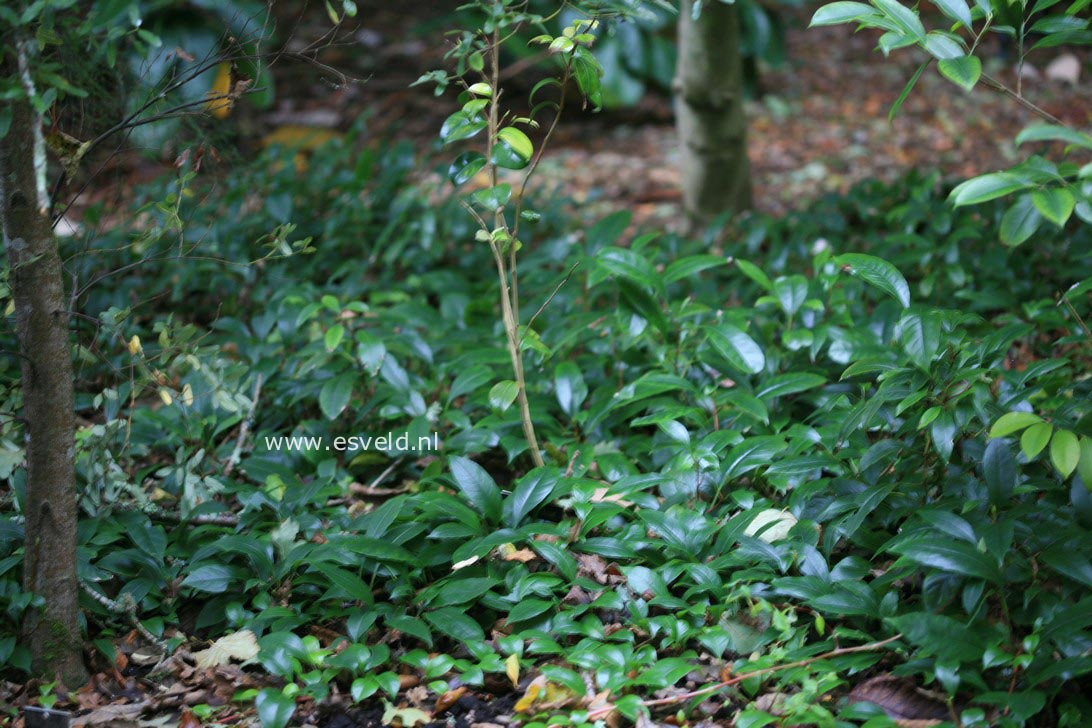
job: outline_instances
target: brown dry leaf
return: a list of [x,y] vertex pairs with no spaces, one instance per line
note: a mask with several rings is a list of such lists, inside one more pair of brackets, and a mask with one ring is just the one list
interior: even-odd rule
[[925,728],[936,725],[948,719],[949,715],[948,709],[944,702],[922,690],[909,681],[891,675],[883,674],[872,678],[854,687],[849,695],[849,702],[870,702],[881,708],[888,717],[895,719],[898,724],[904,728]]
[[593,600],[592,595],[577,585],[574,584],[562,600],[562,603],[572,605],[582,605],[591,603]]
[[145,707],[144,703],[136,704],[115,704],[103,706],[93,711],[88,715],[75,717],[71,726],[75,728],[81,726],[111,726],[111,728],[126,728],[130,726],[136,726],[138,717]]
[[467,689],[464,685],[448,691],[436,699],[433,712],[434,716],[441,714],[451,708],[462,696],[466,694]]
[[608,577],[607,572],[609,565],[602,557],[596,554],[590,554],[580,553],[576,555],[579,567],[578,575],[589,576],[598,583],[606,585]]
[[522,563],[526,563],[538,559],[538,555],[533,551],[529,549],[517,549],[511,548],[511,550],[503,550],[503,557],[505,561],[518,561]]
[[178,728],[200,728],[202,724],[200,720],[194,714],[189,708],[185,708],[179,717]]

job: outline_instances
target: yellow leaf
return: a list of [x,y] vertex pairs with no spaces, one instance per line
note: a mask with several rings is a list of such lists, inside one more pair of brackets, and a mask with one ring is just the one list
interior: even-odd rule
[[143,353],[142,345],[139,336],[133,335],[128,343],[128,348],[131,355],[135,356]]
[[512,683],[514,688],[518,686],[518,684],[520,673],[520,666],[518,657],[516,654],[512,654],[505,661],[506,674]]
[[513,710],[518,713],[522,713],[529,712],[533,707],[543,689],[546,681],[544,676],[539,676],[529,685],[525,693],[514,706]]
[[227,664],[234,660],[245,662],[258,656],[259,648],[255,634],[249,630],[241,630],[216,640],[208,649],[193,653],[198,668],[214,667]]
[[225,62],[218,65],[213,83],[207,95],[208,99],[205,106],[208,113],[218,119],[224,119],[230,114],[234,101],[229,96],[232,89],[232,77],[231,64]]
[[188,407],[193,405],[194,397],[190,384],[186,383],[182,389],[181,395],[183,403]]
[[290,124],[279,127],[264,137],[261,142],[264,147],[277,146],[307,151],[312,151],[335,139],[340,139],[342,135],[337,132],[317,127]]
[[383,725],[394,726],[397,728],[412,728],[417,725],[421,724],[425,724],[431,721],[431,714],[416,708],[397,708],[384,700],[386,708],[382,718]]
[[171,405],[173,402],[173,398],[169,391],[164,388],[160,388],[158,391],[159,396],[165,405]]

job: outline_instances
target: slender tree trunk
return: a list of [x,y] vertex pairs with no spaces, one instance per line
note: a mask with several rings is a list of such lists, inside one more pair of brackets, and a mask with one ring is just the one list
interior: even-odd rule
[[693,18],[694,0],[682,0],[678,24],[678,60],[674,88],[676,96],[676,123],[680,142],[682,187],[684,205],[692,225],[699,225],[724,212],[744,210],[751,205],[750,169],[746,146],[746,127],[739,18],[736,6],[712,0],[704,0],[698,19]]
[[[80,639],[76,555],[77,496],[74,465],[74,389],[63,271],[51,225],[45,179],[46,161],[41,118],[25,97],[0,103],[0,110],[10,112],[11,126],[0,144],[0,222],[14,300],[22,373],[23,416],[25,420],[28,469],[26,483],[24,589],[45,599],[43,608],[29,610],[24,621],[22,639],[31,651],[35,672],[62,680],[67,687],[75,689],[87,680]],[[21,79],[24,92],[33,93],[30,69],[31,43],[3,44],[0,77]]]

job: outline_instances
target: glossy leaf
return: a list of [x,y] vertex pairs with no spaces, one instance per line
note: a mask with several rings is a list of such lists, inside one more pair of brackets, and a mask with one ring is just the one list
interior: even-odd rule
[[839,256],[837,260],[841,265],[846,266],[857,276],[871,285],[895,297],[904,308],[910,306],[910,294],[909,287],[905,279],[895,266],[880,258],[870,255],[850,253]]
[[1032,425],[1037,424],[1042,422],[1042,418],[1038,415],[1030,412],[1025,412],[1018,411],[1004,414],[994,423],[990,430],[989,435],[992,438],[1001,438],[1020,431]]
[[963,56],[954,58],[949,57],[938,60],[938,69],[944,77],[968,91],[972,90],[981,76],[982,68],[981,60],[975,56]]
[[475,509],[491,522],[499,522],[502,506],[501,492],[491,476],[478,464],[462,456],[455,456],[450,458],[449,463],[455,484]]
[[765,357],[761,348],[750,336],[740,329],[730,324],[722,323],[705,327],[708,340],[715,350],[729,362],[732,366],[741,371],[752,374],[762,371],[765,365]]

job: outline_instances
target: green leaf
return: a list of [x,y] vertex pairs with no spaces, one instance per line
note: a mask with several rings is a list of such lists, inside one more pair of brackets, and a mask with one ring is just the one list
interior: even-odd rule
[[895,266],[880,258],[870,255],[850,253],[838,256],[836,260],[841,265],[849,267],[853,273],[875,287],[895,297],[905,309],[910,306],[910,294],[909,287],[905,279]]
[[319,393],[319,405],[323,414],[327,419],[332,420],[339,416],[349,403],[352,393],[353,385],[357,375],[352,372],[346,372],[325,382]]
[[755,395],[764,400],[805,391],[821,386],[827,382],[826,378],[817,374],[805,372],[796,372],[779,375],[767,380],[756,390]]
[[447,401],[450,402],[459,397],[474,392],[489,381],[493,376],[490,368],[480,365],[476,365],[462,371],[452,382]]
[[515,381],[509,380],[504,380],[494,385],[490,390],[489,395],[489,401],[491,406],[503,412],[508,409],[515,400],[518,395],[518,385]]
[[511,494],[505,500],[503,506],[505,524],[512,528],[517,528],[529,513],[548,499],[558,484],[560,475],[556,468],[540,467],[534,469],[518,480],[516,485]]
[[555,394],[563,412],[571,417],[578,412],[588,393],[588,389],[580,369],[576,364],[569,360],[558,365],[555,370],[554,376]]
[[507,619],[508,623],[526,622],[535,619],[552,610],[556,609],[556,603],[540,599],[524,599],[515,605],[509,613]]
[[818,9],[812,17],[809,27],[826,26],[854,22],[862,22],[867,19],[880,17],[880,13],[869,5],[860,2],[842,1],[828,4]]
[[785,449],[786,444],[780,437],[772,436],[757,436],[748,438],[741,443],[732,448],[724,458],[726,480],[738,477],[758,467],[769,464],[775,455]]
[[473,137],[487,127],[487,122],[477,114],[467,114],[464,110],[459,110],[449,116],[442,125],[440,132],[440,137],[444,144],[448,144]]
[[943,13],[948,17],[961,23],[968,29],[972,27],[972,18],[969,6],[965,0],[934,0],[934,4]]
[[464,577],[457,572],[455,576],[448,578],[439,588],[436,594],[435,600],[438,606],[460,605],[474,602],[483,597],[496,583],[495,579],[484,577]]
[[726,258],[712,255],[695,255],[676,260],[668,265],[661,277],[667,284],[693,276],[704,270],[727,264]]
[[452,163],[448,170],[448,176],[452,183],[456,186],[462,185],[474,177],[486,164],[486,159],[480,152],[470,151],[459,155]]
[[954,58],[943,58],[938,63],[938,69],[944,77],[968,91],[972,90],[980,78],[982,69],[980,59],[975,56],[962,56]]
[[748,261],[740,259],[736,259],[735,264],[745,275],[764,289],[768,291],[772,291],[772,283],[768,276],[756,265]]
[[224,564],[208,564],[199,567],[190,572],[182,582],[182,586],[187,586],[199,591],[211,593],[221,593],[225,592],[237,576],[235,568]]
[[975,546],[966,542],[937,537],[933,534],[925,536],[917,535],[901,541],[890,547],[891,551],[919,565],[933,568],[948,573],[982,579],[1000,584],[1003,580],[1000,570],[991,557],[977,550]]
[[517,170],[525,168],[530,162],[533,149],[530,141],[522,131],[512,127],[507,127],[498,131],[498,137],[492,153],[492,162],[501,168]]
[[961,206],[977,204],[998,198],[1027,188],[1028,184],[1013,174],[1006,172],[997,172],[978,176],[965,181],[954,188],[949,196],[949,200],[956,206]]
[[1081,437],[1079,444],[1081,453],[1077,468],[1079,474],[1086,487],[1092,490],[1092,438]]
[[1007,501],[1012,494],[1017,481],[1016,464],[1008,442],[1000,439],[992,439],[986,446],[983,456],[983,474],[986,482],[991,504],[998,505]]
[[1030,460],[1036,457],[1046,446],[1050,440],[1053,433],[1053,426],[1047,423],[1042,423],[1029,426],[1020,438],[1021,449],[1027,459]]
[[752,338],[740,329],[727,323],[705,326],[708,340],[715,350],[737,369],[750,374],[755,374],[763,370],[765,363],[765,357],[761,348]]
[[808,280],[801,274],[777,278],[773,283],[773,293],[778,299],[783,311],[790,316],[796,313],[807,297],[808,287]]
[[927,60],[919,65],[915,72],[904,87],[889,111],[889,122],[894,120],[906,100],[907,99],[923,73],[932,60]]
[[891,620],[908,641],[919,646],[926,653],[961,662],[976,662],[981,660],[986,645],[978,630],[968,629],[968,625],[949,617],[925,612],[909,612]]
[[1003,414],[990,429],[989,438],[998,438],[1005,437],[1035,424],[1041,423],[1042,419],[1039,415],[1029,412],[1016,411]]
[[1064,187],[1039,188],[1032,192],[1031,198],[1036,208],[1042,216],[1060,228],[1064,226],[1074,209],[1076,200],[1069,189]]
[[463,611],[453,607],[443,607],[424,613],[424,619],[430,623],[437,631],[461,643],[481,641],[485,639],[484,632],[480,624]]
[[1058,141],[1088,149],[1092,149],[1092,136],[1082,132],[1064,126],[1045,124],[1026,127],[1015,137],[1018,145],[1031,142]]
[[915,11],[908,8],[895,0],[872,0],[872,4],[899,27],[905,34],[916,38],[920,38],[925,35],[925,29],[920,19]]
[[1077,550],[1063,546],[1052,548],[1041,555],[1041,560],[1057,572],[1072,579],[1088,588],[1092,589],[1092,564],[1086,554],[1081,553]]
[[357,575],[330,563],[318,562],[313,565],[314,569],[324,575],[330,582],[334,586],[346,593],[351,599],[367,603],[372,603],[371,588]]
[[926,36],[924,43],[924,48],[930,55],[939,60],[957,59],[965,56],[965,50],[958,38],[950,34],[939,31],[931,31]]
[[332,352],[336,349],[344,338],[345,332],[344,325],[336,324],[326,331],[324,338],[324,344],[327,351]]
[[507,183],[502,183],[493,187],[477,191],[472,194],[471,198],[475,204],[490,211],[492,211],[502,208],[507,204],[511,197],[511,185]]
[[295,711],[296,705],[294,697],[286,695],[279,689],[273,688],[263,688],[255,698],[255,704],[258,716],[263,728],[285,728]]
[[481,466],[465,457],[459,456],[454,456],[449,459],[449,465],[456,485],[473,507],[477,509],[488,521],[495,523],[499,521],[502,507],[501,491],[492,478]]
[[1051,461],[1064,478],[1068,478],[1076,468],[1081,457],[1081,448],[1077,436],[1068,430],[1057,429],[1052,438],[1050,448]]
[[[623,278],[650,289],[662,290],[662,281],[649,261],[643,255],[630,249],[614,247],[606,247],[599,251],[596,257],[596,265],[604,272]],[[602,279],[601,275],[598,280]]]
[[506,143],[522,158],[526,161],[530,160],[534,152],[533,144],[524,132],[514,127],[509,126],[501,129],[497,132],[498,140]]
[[432,634],[428,627],[423,620],[405,614],[387,615],[385,621],[387,627],[397,630],[417,639],[429,646],[431,646],[433,642]]
[[1042,220],[1041,216],[1032,200],[1032,195],[1025,194],[1020,196],[1014,204],[1003,215],[1000,226],[1000,238],[1003,243],[1011,247],[1020,245],[1033,235],[1039,227]]

